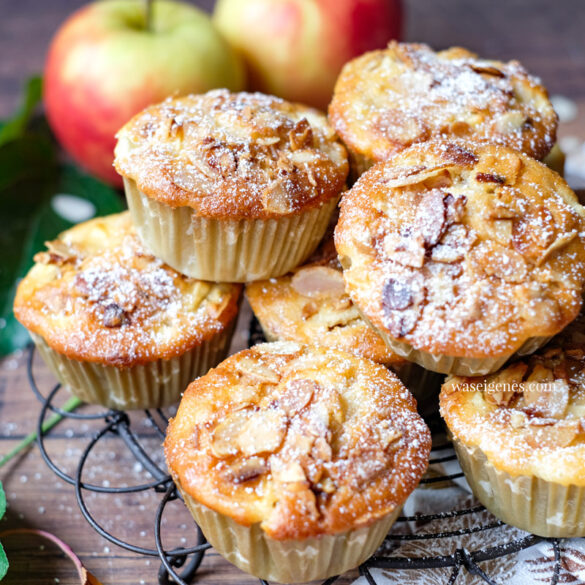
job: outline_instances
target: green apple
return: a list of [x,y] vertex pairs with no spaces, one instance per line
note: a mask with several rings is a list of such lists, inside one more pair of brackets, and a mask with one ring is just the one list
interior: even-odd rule
[[171,95],[203,92],[219,86],[238,91],[243,88],[245,75],[241,61],[224,39],[204,12],[188,4],[167,0],[159,0],[152,3],[150,23],[147,27],[146,2],[137,0],[109,0],[86,5],[69,17],[56,34],[49,49],[44,76],[44,102],[49,123],[61,144],[75,160],[93,174],[111,183],[120,184],[120,179],[112,167],[115,133],[132,116],[150,104],[158,102]]

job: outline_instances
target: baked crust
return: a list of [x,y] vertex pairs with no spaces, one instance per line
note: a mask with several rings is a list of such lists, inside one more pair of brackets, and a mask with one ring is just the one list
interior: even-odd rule
[[367,171],[342,199],[340,219],[335,231],[335,243],[344,271],[344,278],[351,298],[373,325],[393,340],[402,341],[416,349],[435,354],[465,358],[493,358],[509,356],[522,347],[528,339],[555,335],[579,314],[585,280],[584,210],[564,180],[544,165],[510,148],[488,144],[433,141],[413,146]]
[[120,174],[134,180],[142,193],[172,207],[189,206],[200,216],[209,218],[266,219],[296,214],[338,196],[344,186],[348,171],[347,155],[345,149],[329,125],[325,115],[308,107],[257,93],[231,93],[226,90],[216,90],[203,94],[170,99],[146,109],[130,120],[118,133],[118,143],[115,150],[115,167]]
[[301,346],[291,342],[278,342],[256,346],[234,355],[191,384],[185,392],[176,417],[170,423],[165,444],[167,464],[180,488],[200,503],[246,526],[258,523],[268,536],[277,540],[300,539],[327,534],[335,534],[370,524],[396,510],[416,487],[427,466],[431,443],[429,430],[417,413],[415,401],[394,374],[379,364],[338,350]]
[[329,110],[330,121],[349,149],[357,157],[358,167],[364,169],[364,159],[371,164],[385,159],[412,144],[435,138],[460,138],[493,142],[514,148],[541,160],[555,143],[558,118],[540,81],[531,75],[516,61],[504,62],[481,59],[472,52],[456,47],[436,53],[428,45],[391,42],[387,49],[367,53],[347,63],[338,78]]
[[128,212],[83,222],[62,233],[57,240],[47,243],[48,251],[36,254],[34,265],[18,287],[14,305],[15,316],[27,329],[43,338],[52,349],[72,359],[122,367],[128,367],[161,359],[169,359],[186,352],[225,329],[237,315],[241,285],[215,284],[195,280],[178,273],[147,252],[138,240]]
[[454,437],[468,447],[478,447],[495,467],[514,476],[522,475],[535,476],[558,484],[585,486],[585,333],[585,319],[582,315],[548,345],[531,356],[516,362],[496,373],[486,377],[450,377],[443,386],[440,397],[441,413]]
[[371,359],[376,362],[388,365],[402,365],[407,361],[389,349],[381,338],[363,319],[345,291],[345,285],[332,238],[328,238],[304,265],[281,277],[246,284],[246,296],[269,341],[278,340],[335,348]]

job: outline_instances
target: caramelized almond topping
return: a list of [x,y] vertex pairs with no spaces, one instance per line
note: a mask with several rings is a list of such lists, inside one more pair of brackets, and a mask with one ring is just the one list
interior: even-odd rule
[[345,294],[345,284],[341,272],[327,266],[310,266],[297,271],[292,278],[291,285],[296,292],[307,297],[330,296],[340,296]]

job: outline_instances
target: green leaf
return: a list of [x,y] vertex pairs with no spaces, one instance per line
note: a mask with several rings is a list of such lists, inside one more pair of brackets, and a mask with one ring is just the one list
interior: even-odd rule
[[28,332],[14,319],[12,308],[18,280],[23,277],[32,265],[34,254],[44,248],[44,242],[53,239],[62,231],[73,225],[84,205],[89,211],[83,219],[96,215],[104,215],[123,210],[125,206],[122,199],[116,191],[82,172],[72,165],[58,165],[56,147],[44,118],[31,118],[41,95],[41,78],[34,78],[29,81],[22,105],[12,119],[0,126],[0,357],[26,345],[29,340]]
[[34,113],[36,106],[40,103],[42,96],[42,78],[38,76],[29,79],[26,85],[24,99],[16,114],[9,120],[1,124],[0,129],[0,146],[23,135]]
[[[8,560],[6,556],[5,551],[0,543],[0,580],[6,575],[8,568]],[[6,509],[6,500],[5,493],[3,489],[1,482],[0,485],[0,520],[2,519],[5,513]]]

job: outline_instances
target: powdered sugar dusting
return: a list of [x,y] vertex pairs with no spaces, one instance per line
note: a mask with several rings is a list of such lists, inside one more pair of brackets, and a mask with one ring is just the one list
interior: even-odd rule
[[277,98],[260,94],[232,94],[224,90],[216,90],[203,95],[169,99],[137,115],[120,131],[116,154],[116,165],[119,173],[134,179],[143,192],[173,206],[188,205],[205,217],[268,217],[288,214],[306,205],[315,205],[338,194],[344,183],[348,171],[345,151],[328,125],[324,115],[312,109],[287,103]]
[[484,60],[463,49],[455,48],[436,53],[425,45],[391,43],[387,50],[370,53],[349,63],[341,74],[330,110],[333,125],[348,144],[360,153],[376,160],[381,160],[411,144],[438,137],[464,137],[476,140],[484,140],[513,147],[539,159],[545,156],[552,147],[556,137],[557,117],[540,81],[531,75],[515,60],[508,63]]
[[233,519],[246,522],[261,509],[262,528],[273,538],[303,538],[319,534],[340,532],[383,516],[400,505],[417,484],[426,468],[430,446],[429,430],[416,412],[411,395],[387,369],[344,352],[298,346],[292,354],[288,344],[282,354],[279,342],[251,348],[231,357],[187,390],[165,444],[167,459],[182,488],[209,507],[224,509],[229,506]]
[[90,221],[64,233],[58,240],[49,244],[49,251],[36,255],[37,264],[22,284],[29,297],[16,305],[24,311],[25,323],[59,351],[77,358],[117,365],[127,365],[179,354],[224,328],[226,316],[221,316],[226,307],[235,315],[235,304],[239,290],[238,285],[214,285],[186,277],[176,272],[146,251],[137,238],[128,213]]

